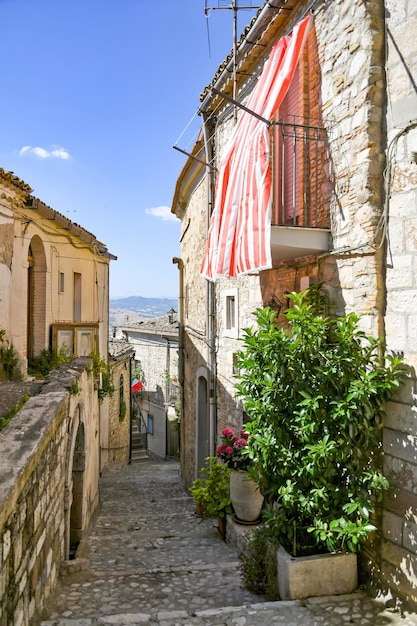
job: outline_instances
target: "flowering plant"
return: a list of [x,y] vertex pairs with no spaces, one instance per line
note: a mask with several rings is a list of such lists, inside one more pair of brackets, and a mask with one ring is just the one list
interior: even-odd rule
[[239,470],[247,470],[250,464],[250,460],[247,447],[248,443],[249,433],[242,429],[237,435],[232,428],[225,428],[221,434],[221,439],[222,443],[217,447],[216,454],[229,468]]

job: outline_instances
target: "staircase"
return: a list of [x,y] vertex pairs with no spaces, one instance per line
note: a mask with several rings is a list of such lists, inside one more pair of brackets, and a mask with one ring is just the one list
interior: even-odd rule
[[131,463],[137,463],[149,460],[147,452],[147,434],[146,425],[141,414],[140,417],[136,419],[132,419],[131,432]]

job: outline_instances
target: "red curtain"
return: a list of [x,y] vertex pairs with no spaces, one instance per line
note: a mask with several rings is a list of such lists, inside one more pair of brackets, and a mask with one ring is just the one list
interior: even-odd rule
[[[214,208],[210,222],[206,249],[201,268],[201,275],[213,280],[218,276],[236,276],[257,270],[266,269],[272,267],[270,241],[272,195],[269,159],[269,134],[267,124],[247,111],[243,111],[224,150],[219,167],[216,185]],[[274,45],[246,107],[267,120],[272,120],[288,89],[295,72],[300,55],[313,22],[313,16],[309,15],[298,23],[289,36],[282,38]]]

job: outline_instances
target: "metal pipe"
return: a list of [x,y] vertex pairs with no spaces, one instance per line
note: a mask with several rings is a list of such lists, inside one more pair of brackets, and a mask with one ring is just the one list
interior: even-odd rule
[[[255,22],[250,29],[236,51],[236,53],[228,63],[219,76],[215,83],[217,89],[220,89],[221,85],[229,80],[232,73],[233,75],[233,67],[239,63],[238,56],[243,57],[246,53],[246,49],[252,49],[254,40],[258,39],[271,21],[271,15],[277,11],[281,11],[286,3],[286,0],[279,2],[279,6],[275,6],[268,2],[261,10]],[[210,91],[203,101],[199,111],[204,113],[211,100],[212,95]]]
[[[206,285],[207,316],[206,325],[206,337],[209,371],[209,455],[213,457],[215,448],[215,441],[217,429],[217,384],[216,361],[216,315],[215,292],[215,283],[207,280]],[[214,189],[215,185],[214,176],[214,171],[207,167],[207,200],[206,223],[207,233],[208,235],[211,215],[214,205]],[[212,158],[212,141],[210,138],[213,134],[209,132],[207,116],[203,113],[203,128],[204,142],[207,162],[211,162]]]

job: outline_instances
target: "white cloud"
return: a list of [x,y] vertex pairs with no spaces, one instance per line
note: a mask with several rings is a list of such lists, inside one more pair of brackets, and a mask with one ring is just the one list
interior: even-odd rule
[[55,146],[50,150],[40,147],[25,146],[20,149],[19,156],[33,155],[34,156],[41,160],[51,158],[55,158],[63,160],[67,160],[71,158],[71,157],[68,151],[61,147]]
[[172,221],[177,220],[176,216],[171,212],[171,208],[167,206],[162,206],[158,207],[150,208],[145,209],[145,213],[161,219],[165,221]]

